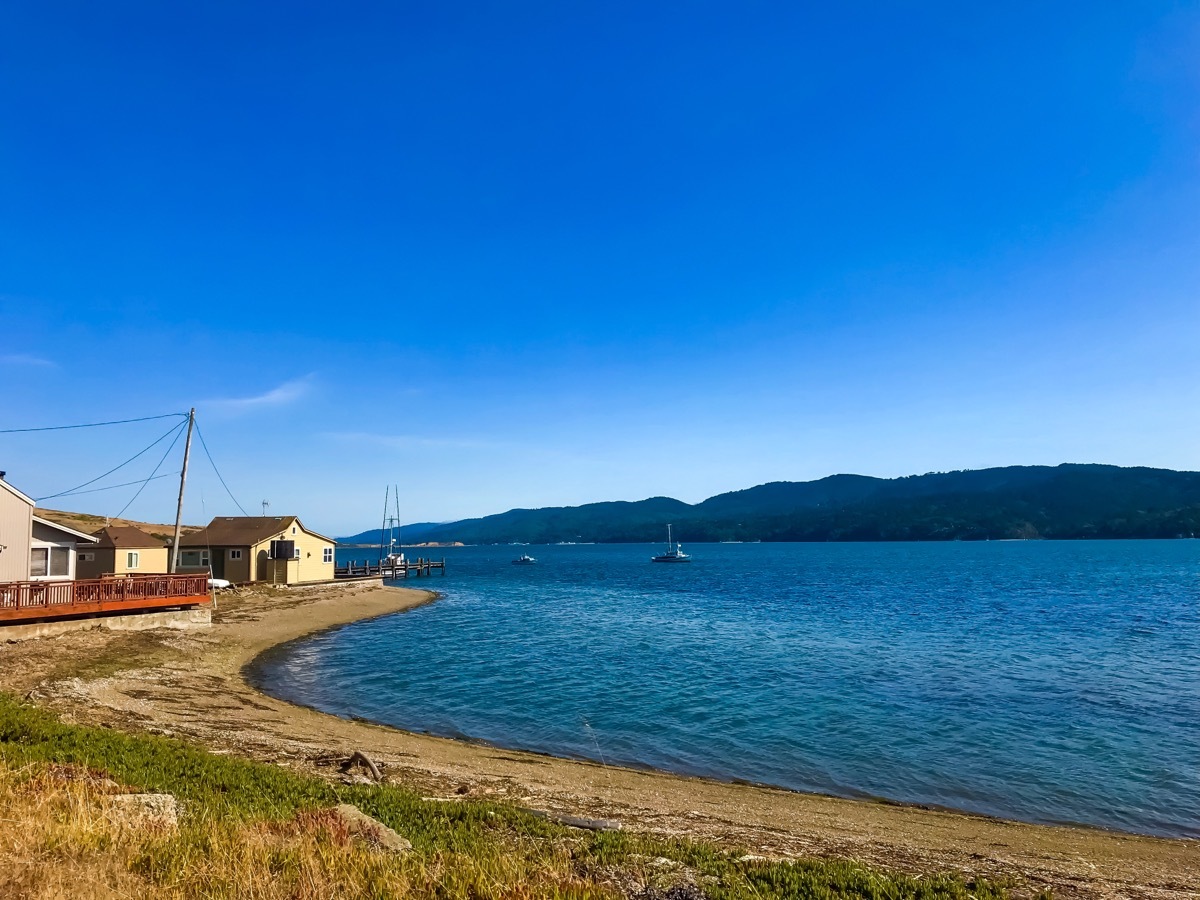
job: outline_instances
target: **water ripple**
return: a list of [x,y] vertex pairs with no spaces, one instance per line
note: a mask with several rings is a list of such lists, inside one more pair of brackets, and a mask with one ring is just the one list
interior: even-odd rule
[[850,796],[878,796],[1041,822],[1075,822],[1156,834],[1200,837],[1200,542],[1136,542],[697,546],[690,566],[653,566],[645,546],[539,547],[537,567],[511,567],[507,548],[466,548],[446,552],[450,575],[434,584],[447,594],[441,602],[393,617],[355,624],[288,647],[261,660],[254,675],[271,693],[338,714],[359,716],[413,730],[485,740],[495,745]]

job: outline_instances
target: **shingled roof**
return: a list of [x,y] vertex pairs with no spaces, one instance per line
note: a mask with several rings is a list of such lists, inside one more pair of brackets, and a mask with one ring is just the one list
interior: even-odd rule
[[181,538],[180,546],[189,548],[218,547],[248,547],[288,532],[294,523],[309,534],[333,542],[333,540],[304,527],[295,515],[278,517],[216,517],[205,527]]
[[93,536],[97,538],[96,548],[109,549],[152,549],[163,548],[167,545],[163,539],[157,538],[133,526],[124,526],[112,525],[94,532]]

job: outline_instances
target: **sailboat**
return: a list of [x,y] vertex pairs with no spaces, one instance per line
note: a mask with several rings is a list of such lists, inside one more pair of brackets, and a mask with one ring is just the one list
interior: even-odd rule
[[[405,565],[405,559],[402,549],[402,542],[400,532],[398,485],[395,492],[395,516],[388,516],[388,492],[385,488],[385,506],[384,525],[381,529],[380,564],[381,570],[394,569]],[[383,541],[385,528],[387,533],[387,555],[383,554],[384,546]]]
[[667,551],[663,554],[651,557],[653,562],[690,562],[692,557],[682,551],[681,544],[672,542],[671,524],[667,524],[668,532]]

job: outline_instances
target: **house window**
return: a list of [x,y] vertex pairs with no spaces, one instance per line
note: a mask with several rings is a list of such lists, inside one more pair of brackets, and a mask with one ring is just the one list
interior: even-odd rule
[[135,551],[127,552],[127,569],[135,569],[139,567],[140,557],[139,553]]
[[78,554],[78,560],[81,562],[92,562],[95,558],[95,554],[91,552],[82,552]]
[[301,559],[301,550],[297,545],[294,549],[294,559]]
[[71,552],[69,548],[63,547],[54,547],[50,549],[50,576],[65,577],[70,575],[70,558]]
[[323,563],[327,564],[334,562],[334,552],[333,548],[327,547],[323,549]]
[[297,530],[295,526],[293,526],[291,530],[293,536],[297,534]]
[[45,577],[48,573],[48,562],[49,552],[48,548],[33,548],[31,551],[31,577]]
[[242,549],[231,549],[229,552],[229,558],[232,560],[238,560],[242,559]]

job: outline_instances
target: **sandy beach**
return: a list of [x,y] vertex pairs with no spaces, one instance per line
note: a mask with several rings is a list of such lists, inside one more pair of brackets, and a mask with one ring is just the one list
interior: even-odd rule
[[1030,825],[941,810],[835,798],[559,759],[417,734],[324,714],[263,695],[246,682],[245,667],[260,654],[287,641],[354,621],[401,612],[434,600],[434,593],[366,583],[256,590],[221,596],[212,629],[188,632],[88,632],[0,647],[0,687],[57,710],[67,720],[173,735],[207,747],[338,778],[338,763],[359,749],[381,764],[387,781],[410,784],[432,798],[486,797],[532,808],[621,821],[625,828],[708,840],[767,857],[842,856],[914,874],[953,870],[1008,879],[1020,895],[1051,889],[1057,896],[1179,898],[1200,896],[1200,842],[1162,839],[1083,828]]

